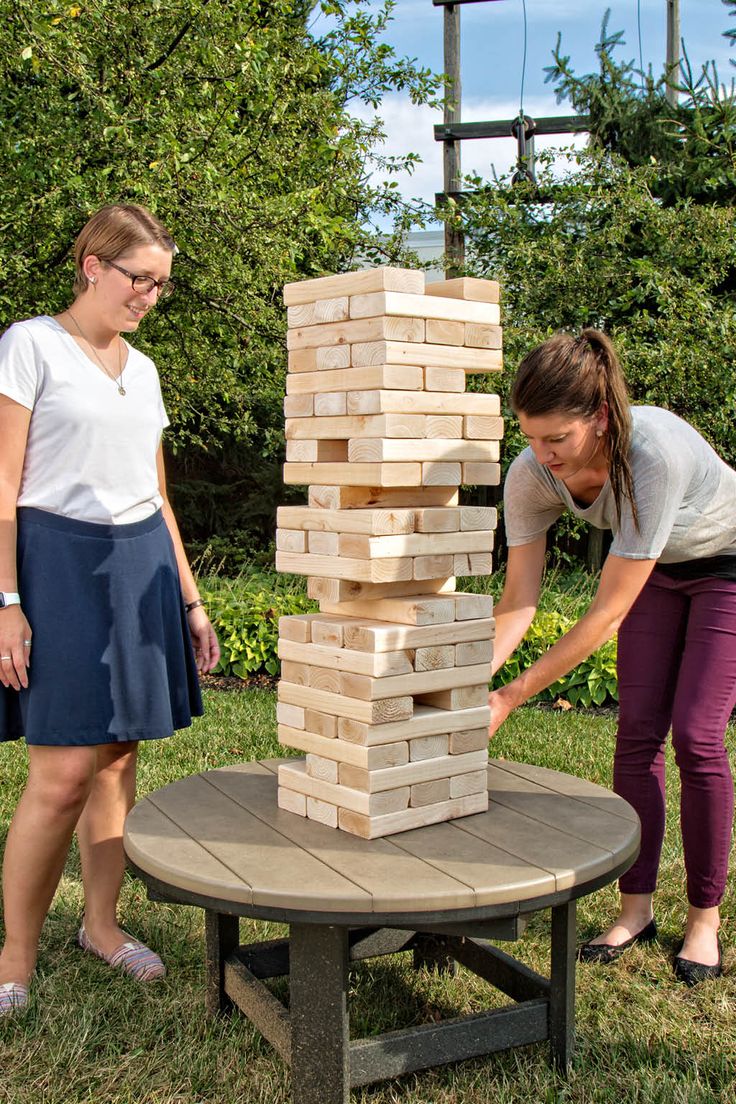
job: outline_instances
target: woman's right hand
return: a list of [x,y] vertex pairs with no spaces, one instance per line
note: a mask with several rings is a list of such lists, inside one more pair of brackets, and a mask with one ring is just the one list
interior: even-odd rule
[[19,605],[13,605],[0,610],[0,681],[4,687],[17,690],[28,687],[28,670],[30,659],[32,632],[29,624]]

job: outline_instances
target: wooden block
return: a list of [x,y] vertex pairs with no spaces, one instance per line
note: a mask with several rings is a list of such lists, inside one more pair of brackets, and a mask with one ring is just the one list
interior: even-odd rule
[[[423,344],[425,336],[425,322],[421,319],[382,316],[375,318],[359,319],[292,329],[287,330],[286,343],[287,350],[304,349],[349,344],[353,346],[377,342],[408,344]],[[351,352],[351,360],[354,365],[367,362],[357,362]],[[408,358],[405,363],[422,363]],[[389,358],[386,363],[396,363]],[[380,363],[373,360],[368,363]]]
[[319,462],[347,462],[347,442],[343,440],[334,441],[328,440],[286,440],[286,462],[304,463]]
[[303,708],[296,706],[290,705],[284,702],[277,702],[277,723],[295,730],[303,730],[305,727],[305,712]]
[[350,296],[385,291],[394,291],[420,295],[424,292],[425,284],[424,272],[387,266],[342,274],[325,276],[286,284],[283,293],[285,306],[291,306],[339,296]]
[[[402,364],[391,364],[359,368],[349,368],[289,374],[286,381],[287,395],[309,393],[338,392],[346,392],[362,389],[394,389],[408,391],[423,389],[425,374],[421,367]],[[315,414],[319,413],[315,399]]]
[[369,701],[352,699],[343,695],[334,694],[282,680],[278,684],[278,700],[327,713],[340,717],[347,717],[373,725],[409,719],[413,712],[413,699],[409,696]]
[[458,439],[463,437],[463,418],[458,415],[427,415],[426,419],[425,434],[428,439],[440,438],[451,439]]
[[306,552],[306,534],[298,530],[293,530],[277,529],[276,534],[276,549],[282,551],[287,551],[301,553]]
[[[311,753],[307,753],[306,758],[306,769],[309,777],[336,784],[338,780],[338,764],[333,760]],[[331,743],[337,743],[336,740]]]
[[[494,534],[489,530],[474,530],[463,532],[457,530],[446,532],[423,532],[375,537],[358,534],[339,534],[339,552],[340,556],[372,559],[411,556],[420,556],[483,552],[487,552],[492,549]],[[455,510],[442,512],[455,514],[456,523],[459,522],[459,512]]]
[[441,344],[461,346],[465,343],[465,324],[460,321],[436,320],[426,320],[426,342],[432,344]]
[[428,283],[425,288],[425,294],[488,303],[499,303],[500,287],[499,282],[467,277],[461,277],[453,279]]
[[293,350],[288,353],[288,374],[342,369],[350,367],[350,345],[334,345],[321,348],[310,348]]
[[304,534],[307,538],[307,549],[310,554],[325,556],[335,556],[339,554],[339,534],[330,532],[310,531]]
[[456,393],[465,392],[466,382],[466,374],[462,368],[430,367],[424,368],[424,390],[432,392],[451,392]]
[[455,606],[455,619],[461,621],[479,618],[484,619],[492,617],[493,611],[493,600],[490,595],[465,593],[459,593],[454,596]]
[[500,485],[501,477],[500,463],[478,463],[471,462],[462,464],[462,483],[468,485]]
[[344,647],[344,623],[339,619],[315,615],[311,628],[311,642],[315,645],[340,649]]
[[283,661],[280,668],[281,679],[286,682],[301,686],[307,686],[309,673],[306,665],[294,663],[290,661]]
[[336,739],[338,734],[338,719],[335,715],[326,713],[307,707],[304,711],[305,722],[304,727],[307,731],[325,739]]
[[[420,704],[426,704],[436,708],[455,711],[465,709],[481,707],[488,698],[488,685],[484,684],[479,686],[463,686],[421,695],[417,699]],[[457,671],[463,668],[456,668]]]
[[[300,507],[284,506],[277,509],[277,525],[284,528],[306,530],[311,532],[322,531],[333,533],[357,533],[371,536],[405,534],[414,532],[415,511],[411,509],[375,509],[333,510],[310,507]],[[459,513],[455,508],[451,512],[462,518],[462,507]],[[466,526],[470,528],[490,528],[493,526]]]
[[454,798],[463,797],[473,794],[487,792],[487,771],[484,769],[458,775],[449,779],[450,791],[450,797]]
[[[455,645],[441,645],[439,646],[427,646],[416,649],[414,655],[414,671],[431,671],[455,666]],[[387,653],[391,655],[396,653]]]
[[[350,672],[377,678],[407,674],[415,670],[406,651],[375,653],[364,652],[338,647],[315,644],[301,644],[290,641],[280,640],[278,644],[279,658],[320,667],[328,667],[332,675],[337,676],[340,671]],[[310,685],[318,685],[310,680]]]
[[438,485],[443,486],[458,486],[462,481],[462,470],[466,465],[439,461],[435,462],[422,462],[421,485],[426,486]]
[[[344,416],[347,412],[346,397],[346,392],[342,391],[328,391],[315,394],[314,399],[314,416]],[[287,454],[287,460],[291,458]]]
[[488,810],[488,791],[482,794],[477,794],[417,808],[411,808],[392,814],[370,817],[347,810],[341,809],[338,815],[338,825],[341,830],[365,839],[374,839],[477,813]]
[[[496,417],[500,415],[500,399],[498,395],[466,392],[462,394],[405,391],[397,390],[362,390],[348,393],[347,401],[349,415],[378,416],[382,414],[475,416]],[[386,436],[386,434],[366,434],[366,436]]]
[[[463,667],[417,672],[401,675],[378,678],[345,672],[339,675],[340,692],[351,698],[358,700],[371,701],[409,695],[419,696],[424,694],[469,687],[477,688],[481,683],[487,699],[488,691],[487,685],[490,674],[488,663]],[[304,666],[288,664],[288,668]],[[466,708],[459,705],[452,708]],[[478,703],[471,704],[483,704],[483,699]],[[437,704],[432,701],[426,704]]]
[[457,576],[471,576],[490,575],[492,568],[492,557],[490,552],[476,552],[472,553],[463,553],[454,555],[453,573]]
[[[312,688],[334,694],[341,694],[341,679],[340,672],[327,667],[304,664],[299,664],[307,669],[307,685]],[[312,649],[313,645],[301,646]],[[300,647],[300,646],[291,644],[292,647]]]
[[465,334],[464,343],[466,347],[500,350],[502,346],[502,330],[500,326],[469,323],[465,325]]
[[[276,551],[275,565],[276,571],[311,576],[354,580],[377,583],[398,581],[412,579],[413,563],[411,557],[376,559],[351,559],[339,556],[324,556]],[[446,575],[453,574],[451,569]]]
[[451,741],[453,732],[483,729],[487,738],[490,724],[490,709],[486,701],[483,706],[451,712],[419,704],[415,706],[414,713],[410,719],[394,723],[368,724],[352,718],[340,717],[338,721],[338,735],[340,739],[365,746],[379,746],[405,740],[411,744],[415,738],[449,733]]
[[465,461],[497,461],[499,457],[499,443],[495,441],[480,440],[436,439],[403,440],[380,438],[374,439],[362,437],[348,440],[348,458],[351,463],[394,462],[408,461],[455,463]]
[[277,792],[277,801],[278,807],[286,811],[291,812],[306,817],[307,813],[307,803],[305,795],[279,785]]
[[455,647],[455,665],[462,666],[478,664],[490,664],[492,659],[492,641],[489,639],[458,643]]
[[423,555],[415,556],[413,560],[413,576],[415,580],[424,580],[447,577],[453,574],[453,566],[455,558],[449,554],[444,555]]
[[410,807],[416,807],[430,805],[450,799],[450,778],[444,778],[414,785],[410,789]]
[[408,807],[409,788],[405,787],[384,792],[368,793],[355,790],[345,785],[337,785],[311,778],[306,773],[305,764],[301,761],[297,761],[281,764],[278,769],[279,784],[305,794],[307,798],[311,797],[370,816],[383,814]]
[[309,507],[321,509],[346,510],[379,508],[384,509],[400,509],[430,506],[456,506],[458,501],[458,492],[456,488],[426,488],[398,489],[340,486],[342,487],[310,485],[309,490]]
[[404,625],[437,625],[455,620],[456,604],[453,595],[423,595],[419,597],[410,596],[369,600],[357,600],[325,604],[325,612],[352,617],[368,617],[381,621],[397,622]]
[[288,419],[285,424],[285,439],[325,439],[334,440],[358,437],[387,437],[416,438],[424,436],[425,424],[424,415],[399,414],[373,416],[351,415],[343,417]]
[[[459,508],[460,514],[460,530],[465,531],[475,531],[479,530],[494,531],[497,525],[497,511],[494,507],[464,506]],[[300,528],[297,524],[292,528]]]
[[350,317],[349,308],[349,299],[345,296],[337,298],[331,298],[316,300],[310,303],[287,307],[287,323],[290,328],[295,328],[345,320]]
[[435,758],[448,755],[449,749],[449,734],[438,734],[414,739],[407,743],[410,753],[410,758],[412,762]]
[[450,755],[461,754],[466,754],[473,751],[487,749],[489,741],[489,727],[480,727],[475,729],[457,731],[449,734],[449,751]]
[[[417,533],[430,534],[457,532],[460,528],[460,524],[462,507],[452,507],[448,508],[424,508],[415,510],[415,529]],[[290,526],[295,529],[299,526]]]
[[340,765],[339,774],[340,784],[360,792],[369,793],[392,792],[396,787],[413,785],[439,780],[445,781],[455,774],[466,773],[471,770],[486,769],[488,758],[487,750],[463,756],[444,756],[411,762],[405,765],[385,769],[368,771],[344,763]]
[[318,614],[305,614],[303,615],[295,615],[280,617],[278,624],[278,634],[280,639],[285,639],[292,640],[303,643],[309,642],[311,638],[311,622]]
[[500,312],[497,304],[492,304],[424,296],[398,292],[375,292],[350,297],[350,318],[357,318],[387,315],[487,324],[498,324],[500,320]]
[[284,399],[283,408],[285,418],[291,418],[308,417],[314,415],[314,403],[312,394],[287,394]]
[[[455,590],[456,582],[454,576],[449,578],[423,581],[412,580],[383,583],[374,583],[328,578],[308,578],[308,596],[320,602],[322,612],[339,616],[356,616],[351,611],[343,608],[344,603],[358,601],[366,602],[389,598],[405,598],[411,596],[433,594],[449,594]],[[367,616],[376,616],[370,612]],[[330,606],[341,607],[334,609]]]
[[504,433],[504,420],[499,416],[494,416],[478,414],[469,414],[463,417],[463,436],[468,439],[502,440]]
[[[498,350],[478,349],[464,347],[433,345],[417,341],[399,340],[388,338],[354,342],[351,348],[351,363],[356,367],[390,363],[452,368],[460,368],[470,373],[499,371],[503,365],[502,353]],[[313,334],[314,328],[303,332]],[[352,324],[343,322],[344,327]]]
[[294,729],[281,725],[278,729],[279,741],[282,745],[316,755],[338,763],[347,763],[365,770],[385,769],[405,765],[409,760],[409,742],[403,741],[372,747],[365,746],[339,739],[329,739],[310,732]]
[[[300,485],[323,485],[328,484],[358,486],[387,487],[412,487],[422,485],[423,476],[422,465],[415,463],[386,463],[366,464],[344,463],[286,463],[283,467],[283,478],[285,483]],[[489,465],[474,465],[474,467],[489,467]],[[460,465],[454,465],[460,473]],[[459,476],[456,482],[461,482]]]
[[494,622],[491,618],[422,626],[383,623],[377,620],[348,620],[344,622],[344,648],[367,652],[397,651],[403,649],[415,650],[427,646],[454,645],[469,641],[491,639],[494,633]]
[[307,797],[306,801],[307,807],[307,815],[309,819],[322,823],[329,827],[334,828],[338,828],[338,807],[334,804],[311,797]]

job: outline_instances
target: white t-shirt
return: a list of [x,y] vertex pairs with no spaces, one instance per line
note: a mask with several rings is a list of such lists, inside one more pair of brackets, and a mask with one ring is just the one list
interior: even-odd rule
[[509,546],[527,544],[541,536],[566,509],[598,528],[614,530],[610,554],[630,559],[655,559],[666,565],[720,555],[736,556],[736,473],[723,461],[693,427],[669,411],[655,407],[631,407],[633,429],[630,459],[640,529],[635,528],[630,505],[624,501],[621,520],[618,524],[610,481],[606,482],[594,502],[585,508],[575,501],[566,485],[535,459],[531,447],[525,449],[510,465],[504,488],[504,517]]
[[156,367],[150,359],[129,345],[123,373],[126,395],[121,397],[114,383],[54,318],[44,316],[13,324],[0,339],[0,393],[32,411],[18,504],[81,520],[109,524],[125,524],[145,519],[161,507],[156,458],[163,428],[169,424],[163,402]]

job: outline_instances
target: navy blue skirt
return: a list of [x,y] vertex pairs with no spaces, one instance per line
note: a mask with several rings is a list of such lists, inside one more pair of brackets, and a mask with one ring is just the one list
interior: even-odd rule
[[133,524],[109,525],[81,521],[22,506],[18,510],[17,562],[22,606],[33,632],[28,688],[17,691],[0,686],[0,740],[23,738],[31,745],[80,746],[161,738],[190,725],[192,716],[202,714],[199,682],[181,594],[173,546],[161,512]]

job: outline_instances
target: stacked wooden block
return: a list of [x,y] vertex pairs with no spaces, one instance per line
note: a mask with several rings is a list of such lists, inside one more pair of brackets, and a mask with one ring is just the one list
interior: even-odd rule
[[309,486],[308,506],[283,506],[278,513],[276,569],[309,576],[309,595],[319,601],[321,613],[280,619],[279,653],[282,663],[278,708],[279,741],[307,755],[279,768],[279,806],[369,839],[487,809],[486,771],[489,713],[487,701],[493,631],[492,602],[487,596],[457,593],[455,577],[490,573],[495,509],[459,505],[460,485],[499,483],[499,445],[503,429],[498,396],[465,391],[467,373],[499,371],[502,362],[497,283],[465,278],[426,285],[421,271],[381,268],[287,285],[289,371],[287,376],[285,482]]

